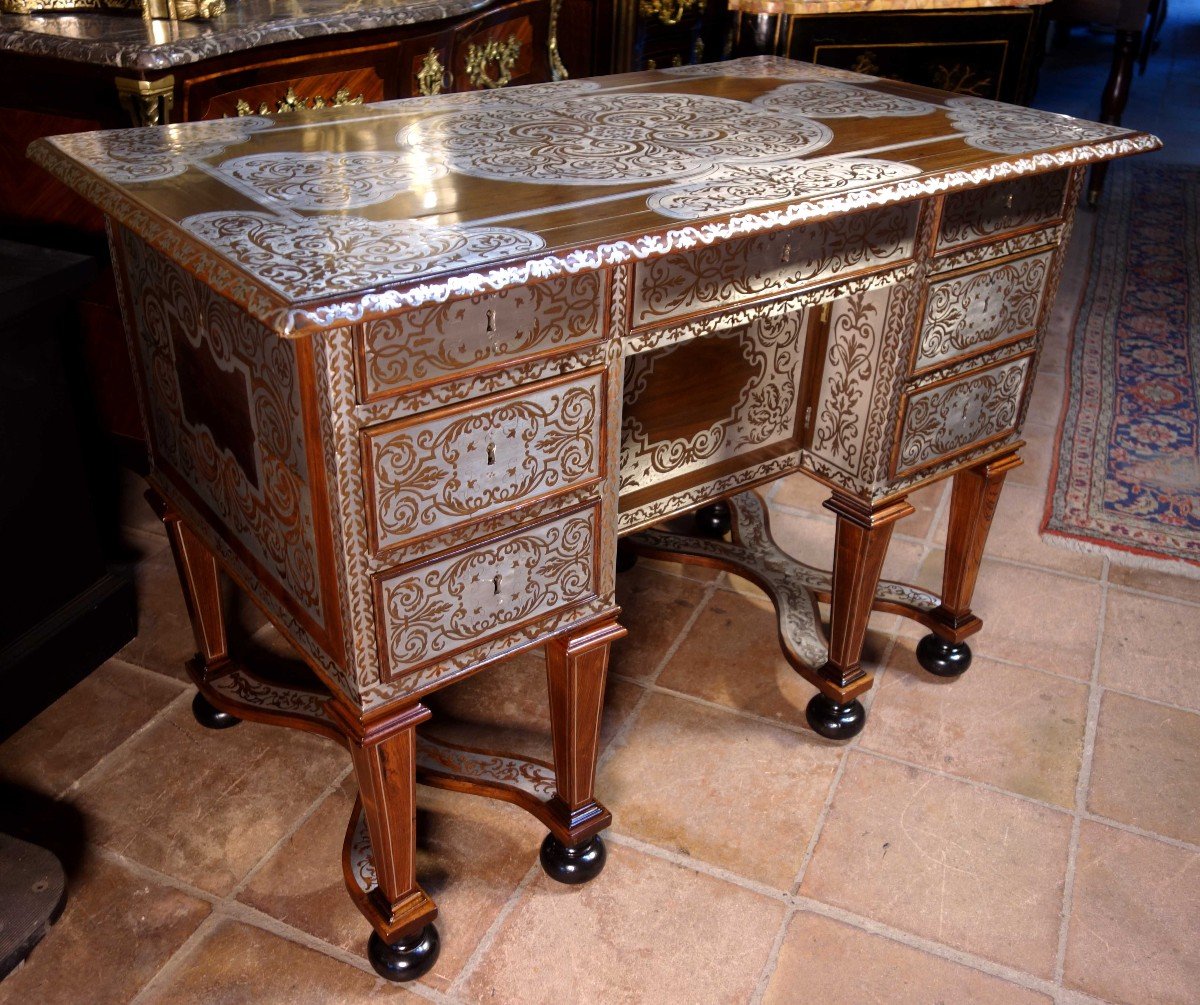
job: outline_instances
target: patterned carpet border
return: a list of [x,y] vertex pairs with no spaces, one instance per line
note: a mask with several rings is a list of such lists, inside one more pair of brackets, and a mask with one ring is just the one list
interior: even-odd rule
[[1200,168],[1153,164],[1117,163],[1111,168],[1097,222],[1085,296],[1073,329],[1066,403],[1058,433],[1055,467],[1042,525],[1046,540],[1079,550],[1103,553],[1119,564],[1145,566],[1200,579]]

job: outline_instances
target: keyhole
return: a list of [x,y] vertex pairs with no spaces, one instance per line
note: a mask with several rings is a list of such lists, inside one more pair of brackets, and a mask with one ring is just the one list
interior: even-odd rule
[[1005,203],[1006,209],[1012,210],[1014,201],[1014,195],[1011,193],[1009,193],[1006,198]]
[[785,244],[782,255],[782,261],[785,265],[790,262],[792,251],[790,244]]
[[494,595],[499,595],[502,578],[501,574],[496,574],[493,578]]
[[486,333],[490,335],[496,332],[496,314],[494,309],[487,309],[486,314]]
[[496,449],[493,443],[488,443],[486,447],[487,459],[488,464],[492,466],[495,462],[496,456]]

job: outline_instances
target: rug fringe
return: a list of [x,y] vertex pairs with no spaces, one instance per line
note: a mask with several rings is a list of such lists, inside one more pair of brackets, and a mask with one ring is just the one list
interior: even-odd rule
[[1065,534],[1058,530],[1044,529],[1039,532],[1040,539],[1050,546],[1078,553],[1099,555],[1118,565],[1193,579],[1200,579],[1200,566],[1185,559],[1173,559],[1129,551],[1099,544],[1092,541]]

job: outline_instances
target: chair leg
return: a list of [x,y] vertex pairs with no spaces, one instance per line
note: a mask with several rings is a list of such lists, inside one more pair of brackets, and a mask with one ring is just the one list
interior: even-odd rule
[[[1101,122],[1114,125],[1119,124],[1128,98],[1134,62],[1140,48],[1141,31],[1118,30],[1116,34],[1112,67],[1102,96],[1101,109]],[[1107,161],[1095,165],[1092,170],[1088,188],[1088,205],[1094,209],[1098,204],[1107,169]]]

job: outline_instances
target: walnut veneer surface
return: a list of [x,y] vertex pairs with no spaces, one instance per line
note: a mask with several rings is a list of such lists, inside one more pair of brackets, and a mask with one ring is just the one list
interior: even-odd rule
[[[66,136],[34,143],[33,157],[106,213],[150,440],[153,485],[171,534],[201,653],[192,670],[207,700],[231,713],[320,731],[350,746],[362,796],[346,837],[347,888],[393,953],[429,953],[417,937],[437,912],[415,879],[410,821],[413,777],[511,800],[534,812],[569,855],[542,861],[563,870],[611,819],[591,790],[608,645],[621,634],[614,594],[617,536],[731,496],[736,540],[704,543],[655,531],[630,538],[639,550],[744,570],[777,600],[784,651],[826,702],[809,719],[831,736],[861,729],[862,646],[870,610],[896,611],[931,628],[928,663],[958,673],[982,624],[969,602],[1004,474],[1018,464],[1021,426],[1085,164],[1158,147],[1143,133],[768,56],[707,65],[303,113]],[[416,741],[428,693],[532,645],[546,645],[554,765]],[[838,523],[833,573],[796,563],[772,542],[759,504],[743,490],[799,469],[827,484]],[[893,524],[911,512],[909,490],[950,475],[955,479],[942,595],[879,579]],[[308,687],[260,680],[230,658],[220,611],[219,568],[252,594],[324,682]],[[831,603],[826,632],[816,602]]]

